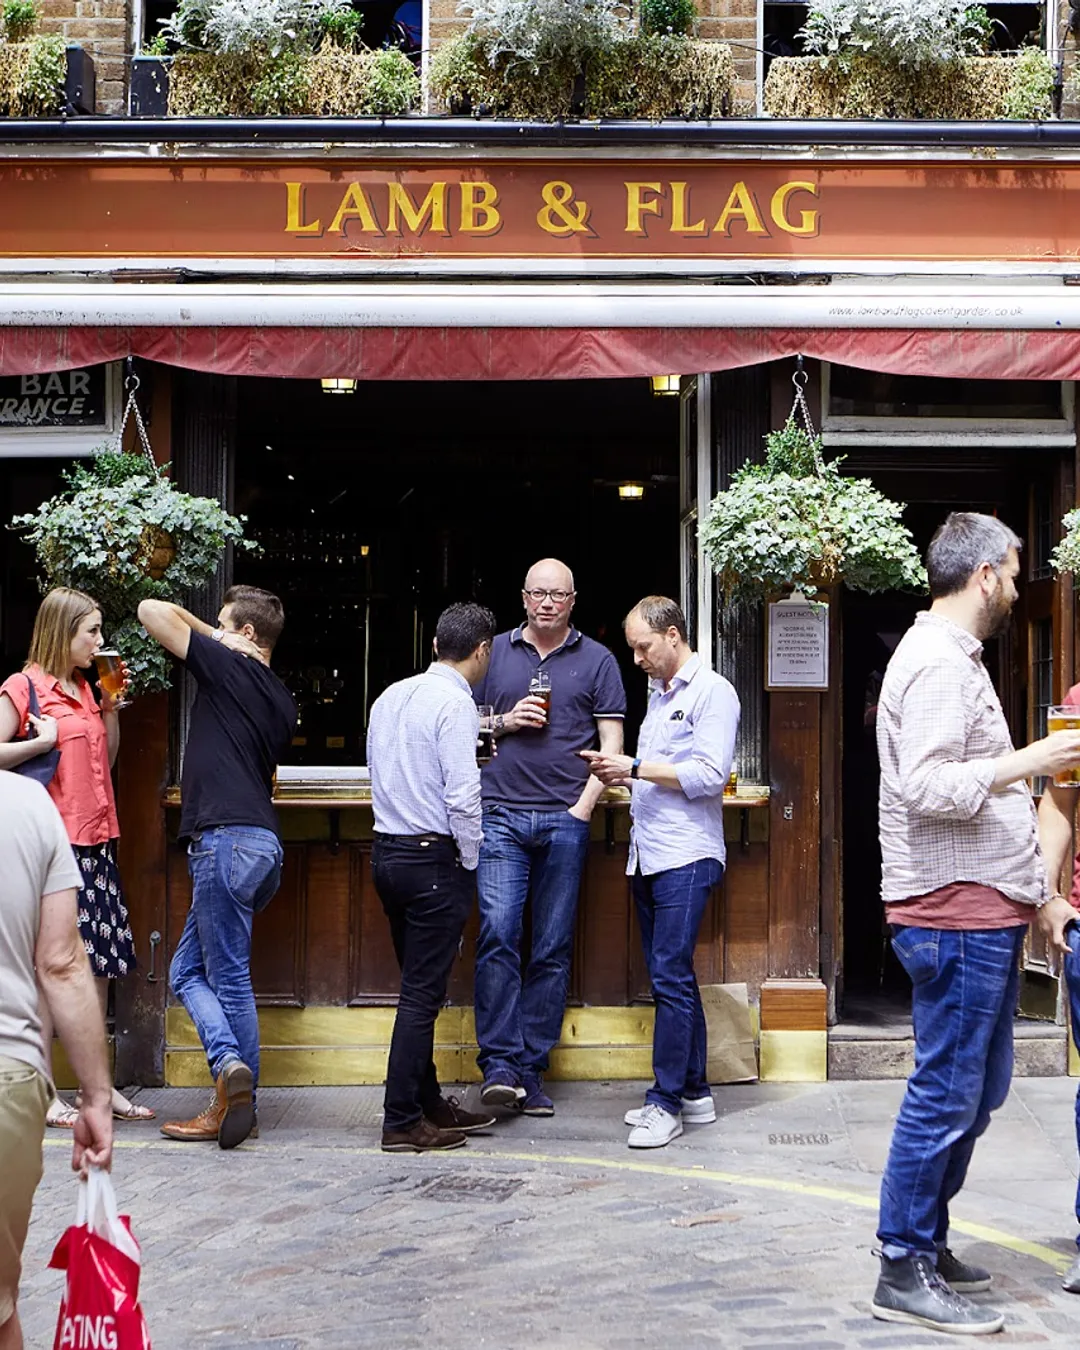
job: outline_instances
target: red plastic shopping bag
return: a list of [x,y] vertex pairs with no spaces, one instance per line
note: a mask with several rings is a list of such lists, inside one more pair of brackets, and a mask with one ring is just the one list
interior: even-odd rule
[[108,1173],[91,1167],[88,1179],[80,1182],[76,1222],[62,1236],[51,1257],[50,1266],[68,1271],[54,1342],[54,1350],[151,1350],[151,1343],[138,1298],[141,1259],[138,1245],[131,1233],[128,1217],[118,1215],[114,1191]]

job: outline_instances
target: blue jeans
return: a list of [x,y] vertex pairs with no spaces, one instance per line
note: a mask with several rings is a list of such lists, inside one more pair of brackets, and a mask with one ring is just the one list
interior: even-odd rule
[[281,842],[273,832],[262,827],[220,826],[192,838],[188,846],[189,870],[193,885],[192,903],[170,969],[170,987],[191,1017],[206,1053],[210,1071],[215,1080],[230,1061],[240,1059],[251,1069],[257,1085],[259,1070],[259,1029],[250,973],[252,920],[274,897],[280,882],[283,854]]
[[[1074,923],[1067,928],[1066,935],[1071,953],[1064,959],[1064,971],[1069,1000],[1071,1033],[1076,1046],[1080,1051],[1080,927]],[[1080,1149],[1080,1087],[1078,1087],[1075,1110],[1078,1151]],[[1075,1210],[1078,1221],[1080,1221],[1080,1183],[1078,1183]],[[1080,1234],[1076,1243],[1080,1248]]]
[[711,857],[646,877],[638,872],[631,883],[655,1006],[653,1053],[654,1084],[646,1094],[646,1100],[673,1114],[681,1113],[681,1098],[698,1098],[707,1094],[706,1066],[707,1048],[706,1025],[693,963],[697,935],[711,892],[723,877],[723,864]]
[[[475,1010],[479,1065],[485,1078],[498,1071],[521,1077],[537,1075],[547,1069],[550,1050],[560,1039],[569,979],[579,889],[591,827],[566,811],[517,810],[496,804],[483,809],[483,837],[477,873],[480,919],[475,976]],[[531,888],[531,953],[523,978],[521,948],[524,910]]]
[[894,1259],[915,1254],[933,1255],[946,1243],[949,1223],[949,1203],[962,1187],[977,1139],[985,1132],[992,1112],[1002,1105],[1009,1092],[1013,1063],[1013,1026],[1019,991],[1019,959],[1027,928],[1022,926],[965,932],[894,926],[893,948],[912,981],[915,1064],[897,1118],[882,1184],[878,1235],[884,1256]]

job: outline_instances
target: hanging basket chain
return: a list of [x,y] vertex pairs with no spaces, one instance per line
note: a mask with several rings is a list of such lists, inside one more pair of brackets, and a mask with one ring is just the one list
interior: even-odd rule
[[117,438],[117,452],[123,452],[124,435],[129,416],[134,415],[140,445],[148,460],[154,476],[158,476],[158,467],[151,448],[147,431],[135,396],[141,383],[137,375],[131,374],[125,381],[125,388],[128,394]]
[[813,449],[815,470],[819,474],[823,473],[824,463],[821,453],[820,441],[812,420],[804,392],[809,380],[808,374],[803,367],[803,358],[800,353],[797,360],[797,366],[792,375],[792,382],[795,390],[792,408],[789,417],[790,421],[800,420]]

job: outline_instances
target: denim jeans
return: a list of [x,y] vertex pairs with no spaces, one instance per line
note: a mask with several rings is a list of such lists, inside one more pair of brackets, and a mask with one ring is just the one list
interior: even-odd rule
[[[479,1065],[485,1077],[501,1070],[522,1078],[546,1071],[551,1049],[560,1039],[569,979],[579,887],[589,840],[589,824],[564,811],[517,810],[496,804],[483,809],[483,837],[477,874],[480,914],[475,976],[475,1009]],[[524,911],[531,890],[532,943],[528,965],[523,977],[521,949]]]
[[462,867],[453,841],[394,838],[375,836],[372,859],[374,884],[387,917],[401,973],[400,993],[389,1054],[384,1105],[384,1129],[406,1130],[436,1109],[441,1093],[433,1060],[434,1026],[445,995],[452,965],[472,902],[474,875]]
[[170,987],[190,1015],[206,1053],[211,1074],[216,1078],[231,1060],[240,1059],[251,1069],[257,1085],[259,1072],[259,1028],[250,972],[252,919],[272,901],[280,882],[283,857],[282,843],[272,831],[261,827],[219,826],[192,838],[187,849],[193,889],[191,906],[170,969]]
[[[1071,1033],[1075,1044],[1080,1051],[1080,926],[1074,923],[1065,931],[1071,953],[1064,959],[1064,971],[1069,1000]],[[1077,1145],[1080,1152],[1080,1087],[1078,1087],[1075,1110]],[[1075,1205],[1076,1219],[1080,1222],[1080,1182],[1078,1185]],[[1080,1234],[1076,1243],[1080,1248]]]
[[878,1237],[887,1258],[934,1253],[945,1244],[949,1223],[949,1203],[963,1185],[976,1141],[1008,1094],[1012,1075],[1014,1021],[1019,989],[1019,959],[1027,928],[1023,926],[975,931],[954,931],[894,926],[892,946],[912,981],[915,1066],[898,1113],[882,1183]]
[[646,1100],[673,1114],[680,1114],[682,1097],[701,1097],[707,1093],[706,1066],[707,1048],[706,1025],[693,963],[697,935],[710,893],[723,877],[723,863],[709,858],[648,876],[637,873],[633,878],[632,889],[655,1006],[653,1053],[654,1085],[646,1092]]

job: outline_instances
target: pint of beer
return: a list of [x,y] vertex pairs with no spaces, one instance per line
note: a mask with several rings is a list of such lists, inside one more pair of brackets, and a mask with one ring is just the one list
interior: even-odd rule
[[493,705],[478,705],[479,727],[476,752],[477,763],[482,766],[491,762],[494,756],[494,733],[492,727],[492,721],[494,710]]
[[542,701],[545,718],[550,717],[551,695],[551,689],[550,676],[547,671],[537,670],[531,678],[528,691],[529,695]]
[[120,653],[114,649],[101,649],[94,656],[100,686],[103,691],[109,694],[118,707],[128,706],[128,702],[121,697],[124,688],[125,678],[121,663]]
[[[1048,708],[1047,721],[1047,734],[1059,731],[1071,731],[1080,732],[1080,707],[1056,706]],[[1054,776],[1054,786],[1080,786],[1080,766],[1062,771]]]

